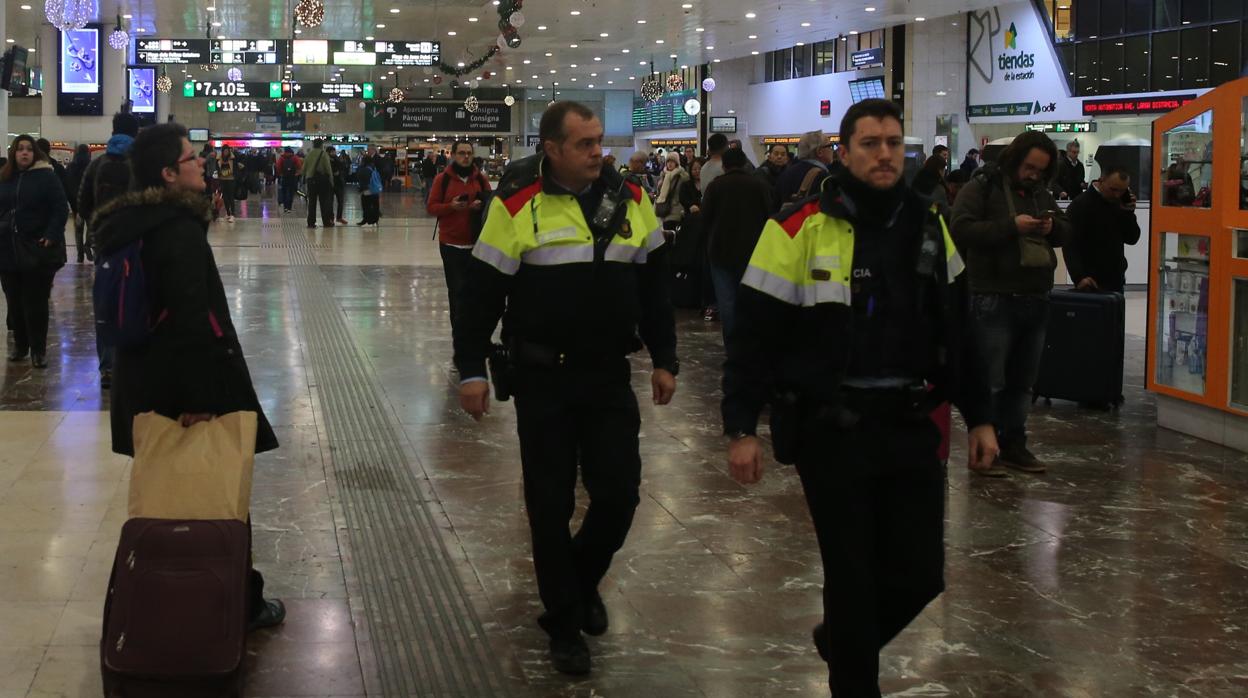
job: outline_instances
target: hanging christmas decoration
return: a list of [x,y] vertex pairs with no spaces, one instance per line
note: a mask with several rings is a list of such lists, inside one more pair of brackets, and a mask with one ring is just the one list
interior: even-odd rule
[[505,96],[503,101],[505,105],[510,107],[514,105],[516,101],[512,95],[509,94]]
[[219,65],[214,63],[208,64],[201,64],[200,69],[204,72],[210,72],[214,71],[218,69]]
[[488,80],[492,77],[492,73],[490,71],[487,71],[483,72],[480,79],[483,80]]
[[123,27],[120,15],[118,14],[116,20],[116,25],[114,30],[109,34],[108,41],[110,47],[116,50],[123,50],[127,48],[129,40],[129,35]]
[[677,59],[673,58],[673,67],[671,72],[666,79],[666,84],[668,92],[678,92],[684,89],[685,83],[683,76],[679,73],[677,65]]
[[243,78],[243,74],[241,70],[237,67],[231,67],[227,72],[227,76],[228,80],[234,82],[240,82]]
[[82,30],[91,19],[94,13],[93,3],[89,0],[45,0],[45,16],[52,25],[62,31]]
[[[463,60],[463,66],[441,62],[437,66],[442,73],[456,77],[460,77],[477,71],[502,51],[509,48],[514,49],[521,46],[522,40],[518,30],[525,22],[524,16],[520,11],[523,5],[523,0],[503,0],[497,5],[499,34],[495,42],[484,54],[474,60]],[[488,75],[483,79],[489,79]]]
[[295,7],[295,19],[302,25],[306,27],[315,27],[321,24],[324,18],[324,3],[320,0],[300,0]]
[[709,76],[708,78],[704,79],[702,83],[702,89],[707,92],[713,92],[716,88],[717,85],[715,80]]
[[401,88],[396,87],[391,89],[388,96],[388,101],[393,102],[399,102],[403,101],[406,95]]
[[475,113],[479,107],[479,103],[477,97],[473,95],[469,95],[465,100],[464,105],[465,110],[471,113]]
[[643,82],[641,89],[641,96],[649,103],[654,103],[661,99],[664,93],[662,85],[654,73],[653,61],[651,61],[650,67],[651,71],[649,79]]
[[432,79],[433,84],[437,85],[441,85],[443,81],[443,77],[439,75],[438,76],[434,76]]
[[161,74],[157,79],[155,85],[158,91],[162,93],[168,93],[172,87],[172,81],[163,67],[161,68]]

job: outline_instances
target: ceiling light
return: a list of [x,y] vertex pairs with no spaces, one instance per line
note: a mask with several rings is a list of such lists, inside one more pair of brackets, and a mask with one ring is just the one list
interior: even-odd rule
[[553,53],[551,52],[546,52],[545,55],[547,57],[553,57]]
[[617,67],[616,67],[612,69],[616,72],[622,71],[621,70],[621,68]]
[[752,19],[756,18],[756,14],[753,12],[749,12],[744,16],[748,19]]
[[430,79],[428,78],[426,78],[422,81],[425,83],[429,83],[430,81]]
[[461,68],[465,66],[466,65],[462,62],[458,62],[456,66]]
[[731,109],[729,109],[727,113],[731,115],[736,113],[735,110]]
[[811,23],[809,22],[802,22],[800,26],[804,28],[812,26],[811,25]]
[[141,27],[137,29],[138,34],[139,33],[143,33],[147,30]]
[[221,22],[213,22],[212,21],[211,26],[215,27],[219,27],[223,25],[222,24]]
[[688,69],[688,65],[680,65],[681,69],[684,70]]
[[214,6],[208,6],[207,8],[206,6],[206,11],[212,12],[216,10],[216,7]]
[[597,77],[598,75],[598,73],[594,72],[590,74],[592,78],[593,77]]
[[635,76],[631,76],[630,75],[629,80],[636,80],[636,78]]
[[[297,27],[294,31],[295,34],[301,34],[302,32],[302,30],[298,28]],[[217,37],[220,38],[225,38],[223,37]]]
[[516,82],[514,83],[518,84],[522,83],[522,79],[518,79],[514,81]]
[[587,87],[590,88],[594,88],[594,85],[592,84],[588,84]]
[[644,66],[646,65],[646,61],[642,61],[638,63],[640,64],[638,65]]
[[474,23],[479,21],[480,20],[476,17],[470,17],[469,16],[468,21]]
[[534,79],[538,79],[539,77],[539,76],[535,74],[531,76]]
[[638,21],[637,19],[637,24],[646,24],[647,22],[647,20],[643,19],[639,19]]
[[577,78],[573,77],[572,79],[571,77],[571,81],[575,82],[576,80],[577,82]]
[[385,75],[379,77],[380,80],[386,80],[387,78],[387,76],[383,76]]
[[569,65],[571,66],[569,67],[573,68],[577,68],[578,66],[577,64],[573,63]]
[[540,31],[544,31],[547,30],[547,26],[545,25],[540,25],[536,28]]
[[712,62],[716,63],[720,63],[721,61],[722,60],[717,58]]
[[865,9],[866,12],[875,12],[877,8],[868,6]]
[[848,33],[851,35],[857,35],[859,32],[855,30],[852,30]]
[[919,16],[921,17],[916,17],[915,20],[917,22],[923,22],[927,20],[925,19],[927,18]]
[[757,51],[753,51],[752,50],[751,55],[759,55],[759,52]]
[[681,9],[692,9],[693,6],[692,3],[683,3],[681,7],[683,8]]
[[554,74],[557,72],[556,69],[551,69],[548,71],[552,74]]
[[805,45],[804,42],[796,42],[795,46],[803,46]]
[[626,54],[630,53],[630,49],[624,49],[623,48],[622,53]]
[[582,13],[578,10],[572,10],[571,12],[570,10],[570,15],[574,16],[578,16]]
[[748,39],[752,40],[756,40],[758,37],[757,35],[751,34],[752,35],[748,35]]
[[712,45],[708,45],[707,47],[706,45],[706,50],[713,50],[716,48]]
[[570,44],[569,47],[574,49],[577,48],[578,48],[578,44],[574,43],[572,44]]
[[613,85],[614,83],[614,81],[610,80],[608,80],[607,84],[609,85]]
[[[130,14],[124,14],[121,16],[125,19],[132,19],[132,15]],[[30,6],[26,5],[23,5],[22,8],[25,9],[29,9]]]
[[227,36],[223,35],[218,35],[217,38],[219,40],[225,40]]
[[364,38],[368,41],[372,41],[375,40],[375,37],[371,35],[367,36]]
[[383,23],[379,23],[375,25],[376,28],[381,29],[385,28],[387,26]]
[[597,62],[601,62],[602,60],[602,58],[597,56],[592,59]]
[[509,71],[514,70],[513,66],[506,66],[505,70]]
[[609,37],[609,33],[605,32],[601,32],[599,36],[602,38],[606,38]]
[[7,42],[5,43],[14,43],[15,41],[15,40],[11,38],[7,38],[5,41]]
[[20,6],[20,9],[25,10],[30,10],[33,8],[29,5],[24,4]]
[[529,59],[525,59],[521,62],[525,65],[527,65],[531,64],[531,60]]
[[398,14],[400,13],[400,9],[398,8],[390,8],[389,11],[392,14]]
[[674,59],[677,58],[677,54],[670,54],[669,57]]
[[659,44],[663,44],[665,43],[664,40],[660,39],[659,39],[654,43]]
[[703,32],[706,30],[702,27],[698,27],[694,30],[697,32]]

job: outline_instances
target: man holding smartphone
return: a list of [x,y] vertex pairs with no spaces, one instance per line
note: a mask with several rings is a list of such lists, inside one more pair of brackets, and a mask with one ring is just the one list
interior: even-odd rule
[[473,163],[474,149],[469,141],[457,141],[452,148],[453,162],[435,177],[430,185],[427,212],[438,219],[439,245],[447,283],[451,324],[454,329],[466,289],[468,265],[471,259],[472,249],[480,230],[480,223],[488,195],[491,190],[488,180]]
[[1053,286],[1057,258],[1053,249],[1068,242],[1071,224],[1059,210],[1048,186],[1056,171],[1058,155],[1055,144],[1042,132],[1023,132],[1002,153],[997,162],[982,166],[958,195],[952,215],[952,238],[965,253],[971,292],[970,324],[992,394],[992,423],[997,427],[1000,459],[989,468],[973,468],[979,475],[1007,477],[1006,467],[1033,474],[1046,473],[1047,466],[1027,448],[1026,420],[1043,350],[1048,313],[1048,295]]
[[1072,202],[1067,211],[1073,230],[1072,238],[1064,249],[1064,256],[1071,280],[1079,290],[1123,293],[1127,263],[1124,251],[1125,245],[1134,245],[1140,240],[1141,232],[1135,213],[1135,199],[1129,189],[1130,175],[1121,167],[1111,167],[1104,170],[1100,179]]

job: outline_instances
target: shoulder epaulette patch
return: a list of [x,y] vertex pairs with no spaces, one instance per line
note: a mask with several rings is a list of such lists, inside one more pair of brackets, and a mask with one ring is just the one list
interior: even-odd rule
[[534,197],[541,191],[542,185],[540,179],[531,184],[518,190],[513,194],[504,198],[503,202],[509,213],[513,217]]
[[806,219],[820,211],[820,205],[818,199],[816,198],[799,207],[795,207],[789,210],[777,219],[781,226],[791,238],[796,236]]

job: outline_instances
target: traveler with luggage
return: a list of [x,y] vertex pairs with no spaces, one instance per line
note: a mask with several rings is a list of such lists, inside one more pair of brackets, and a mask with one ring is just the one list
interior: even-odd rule
[[[823,566],[823,621],[812,630],[813,645],[826,664],[832,696],[856,698],[879,697],[879,652],[943,591],[945,471],[937,454],[941,434],[928,413],[944,399],[956,402],[968,426],[968,459],[974,468],[989,464],[997,452],[985,387],[975,380],[974,349],[963,331],[967,295],[963,265],[936,206],[908,188],[903,179],[904,145],[900,107],[889,101],[869,98],[850,107],[841,123],[845,169],[827,182],[818,200],[791,207],[766,223],[739,289],[737,331],[730,340],[724,373],[722,410],[730,473],[741,484],[757,483],[763,475],[763,449],[755,428],[765,404],[771,404],[771,435],[777,461],[796,465],[816,533]],[[710,185],[709,197],[730,175]]]
[[[99,208],[93,220],[101,259],[131,254],[141,263],[147,284],[144,294],[153,324],[144,342],[117,347],[110,409],[113,452],[130,456],[136,451],[132,431],[135,416],[152,411],[188,426],[233,412],[246,411],[257,413],[256,454],[278,448],[278,442],[258,400],[231,315],[220,273],[207,237],[211,213],[201,194],[205,186],[202,160],[188,139],[188,130],[174,122],[145,128],[135,140],[130,155],[136,188]],[[280,601],[263,599],[263,576],[251,570],[247,606],[248,630],[276,625],[285,619],[285,607]]]
[[482,218],[491,188],[485,176],[473,162],[473,147],[469,141],[457,141],[452,148],[451,165],[435,178],[431,186],[433,190],[427,205],[427,213],[437,218],[439,245],[448,292],[449,309],[452,328],[457,325],[467,289],[468,268],[472,259],[473,247],[479,235]]
[[1072,227],[1072,237],[1063,249],[1065,261],[1072,281],[1079,290],[1123,293],[1127,263],[1124,251],[1126,245],[1134,245],[1140,241],[1141,231],[1135,212],[1135,196],[1129,191],[1130,175],[1124,168],[1110,167],[1102,171],[1101,178],[1071,203],[1066,212]]
[[379,174],[372,163],[374,159],[372,155],[365,154],[361,159],[359,167],[356,172],[356,178],[360,191],[361,198],[362,218],[358,225],[362,227],[370,225],[376,226],[379,222],[380,213],[379,201],[383,186]]
[[0,281],[6,301],[9,328],[14,339],[7,358],[12,363],[23,361],[29,354],[31,366],[36,369],[45,369],[50,311],[50,296],[55,274],[66,262],[64,235],[69,209],[62,184],[45,153],[31,136],[24,134],[16,137],[10,145],[7,160],[0,172]]
[[776,204],[777,209],[820,193],[823,180],[829,176],[829,167],[833,161],[833,146],[825,137],[822,131],[812,131],[803,134],[797,146],[796,155],[797,160],[787,167],[777,180],[775,195],[778,200]]
[[952,234],[960,249],[965,250],[971,290],[971,330],[984,360],[985,380],[992,390],[993,420],[1001,449],[1000,463],[975,473],[999,478],[1008,475],[1002,466],[1034,474],[1044,473],[1048,467],[1028,449],[1026,421],[1044,347],[1047,320],[1056,259],[1054,248],[1065,244],[1070,238],[1070,223],[1059,209],[1048,186],[1057,168],[1058,150],[1046,134],[1025,130],[1002,153],[997,163],[982,166],[959,194],[952,213]]
[[719,314],[722,322],[722,334],[726,345],[735,331],[735,306],[737,290],[760,235],[772,211],[771,190],[764,179],[754,175],[748,168],[748,161],[743,151],[736,149],[727,149],[723,156],[724,173],[707,188],[703,200],[704,226],[709,239],[710,273]]

